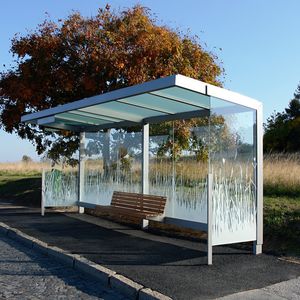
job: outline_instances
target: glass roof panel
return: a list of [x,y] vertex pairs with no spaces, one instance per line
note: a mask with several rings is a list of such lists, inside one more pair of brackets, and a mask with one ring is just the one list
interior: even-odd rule
[[77,111],[73,111],[71,112],[83,114],[94,115],[98,116],[103,119],[109,121],[114,122],[118,122],[126,120],[123,118],[117,117],[110,115],[106,115],[102,109],[98,106],[94,106],[78,109]]
[[58,117],[57,119],[56,117],[56,122],[52,123],[55,124],[62,124],[69,125],[80,126],[84,126],[84,123],[80,122],[78,122],[70,120],[61,119]]
[[118,102],[126,103],[144,107],[150,109],[162,112],[162,113],[173,114],[181,112],[185,112],[195,110],[195,107],[190,105],[171,100],[171,99],[164,98],[159,96],[160,95],[149,94],[147,93],[118,100]]
[[157,95],[171,99],[188,104],[195,106],[193,107],[204,108],[209,109],[210,103],[209,96],[205,95],[186,89],[178,87],[170,87],[172,88],[168,88],[152,92],[149,94]]
[[100,104],[96,106],[102,114],[114,117],[121,118],[125,120],[131,121],[138,122],[142,121],[145,118],[152,116],[156,116],[163,115],[163,113],[144,108],[137,107],[133,105],[129,105],[127,104],[114,101],[115,102],[103,103],[105,104]]
[[59,114],[56,116],[60,119],[66,120],[73,121],[86,124],[98,125],[107,123],[107,120],[105,120],[98,118],[93,118],[88,116],[76,114],[70,113],[61,113],[63,114]]

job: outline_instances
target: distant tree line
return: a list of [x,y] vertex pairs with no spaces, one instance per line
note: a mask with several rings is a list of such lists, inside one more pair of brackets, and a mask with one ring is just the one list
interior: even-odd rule
[[295,152],[300,151],[300,84],[299,84],[294,94],[294,98],[290,101],[288,106],[282,113],[278,112],[271,115],[267,120],[266,124],[264,124],[265,133],[264,136],[264,152]]

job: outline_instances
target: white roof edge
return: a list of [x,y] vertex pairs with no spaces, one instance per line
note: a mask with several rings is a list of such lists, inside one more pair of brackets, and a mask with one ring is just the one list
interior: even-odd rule
[[76,101],[37,112],[29,114],[23,115],[21,118],[21,122],[27,122],[36,119],[54,115],[60,113],[72,110],[74,110],[94,105],[132,96],[148,92],[173,86],[175,86],[176,78],[177,75],[172,75],[167,77],[161,78],[143,83],[119,89],[113,91]]
[[205,95],[206,93],[206,83],[203,82],[183,75],[178,74],[178,75],[175,76],[175,82],[176,86],[177,86],[191,90]]
[[257,110],[262,108],[262,103],[259,101],[244,95],[222,88],[210,84],[206,84],[207,88],[207,95],[231,102],[240,105],[251,108]]
[[204,94],[237,104],[257,110],[262,108],[262,103],[257,100],[229,90],[227,89],[216,86],[188,77],[178,74],[175,79],[176,86],[181,86],[179,87],[185,88]]

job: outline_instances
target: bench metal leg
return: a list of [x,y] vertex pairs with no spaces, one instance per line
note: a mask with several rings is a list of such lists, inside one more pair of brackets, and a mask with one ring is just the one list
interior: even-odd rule
[[149,220],[143,219],[142,222],[142,229],[144,230],[148,229],[149,224]]

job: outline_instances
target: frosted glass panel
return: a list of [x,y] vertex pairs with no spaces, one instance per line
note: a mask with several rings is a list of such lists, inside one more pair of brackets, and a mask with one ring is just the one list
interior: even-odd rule
[[150,127],[150,194],[167,196],[166,217],[179,219],[189,221],[207,223],[207,200],[206,179],[208,172],[208,144],[209,139],[208,132],[208,118],[195,118],[188,120],[179,120],[158,124],[152,124]]
[[224,106],[222,107],[222,100],[212,98],[211,103],[212,107],[211,111],[210,138],[210,171],[213,176],[212,205],[212,240],[214,245],[247,241],[252,241],[256,239],[256,150],[254,133],[256,120],[254,111],[250,109],[246,109],[224,101]]
[[181,145],[181,149],[177,151],[174,161],[175,167],[175,184],[176,188],[173,211],[174,209],[173,217],[195,222],[207,223],[207,185],[208,163],[208,143],[209,139],[208,130],[208,118],[195,118],[190,120],[180,120],[174,122],[174,147],[177,147]]
[[70,206],[76,205],[78,198],[78,173],[73,170],[61,170],[53,169],[49,171],[45,171],[45,186],[44,195],[45,207]]
[[173,161],[170,150],[165,147],[169,143],[172,138],[173,134],[173,130],[172,121],[163,125],[157,124],[151,124],[150,127],[149,152],[149,193],[154,195],[167,196],[167,201],[165,210],[166,216],[172,216],[172,201],[174,193],[174,183],[173,179],[174,171],[174,166]]
[[142,135],[140,129],[137,131],[128,131],[121,129],[111,129],[105,132],[91,133],[86,133],[85,152],[84,185],[84,197],[82,201],[102,205],[109,205],[114,191],[131,192],[141,192],[141,171],[142,145],[141,141]]

